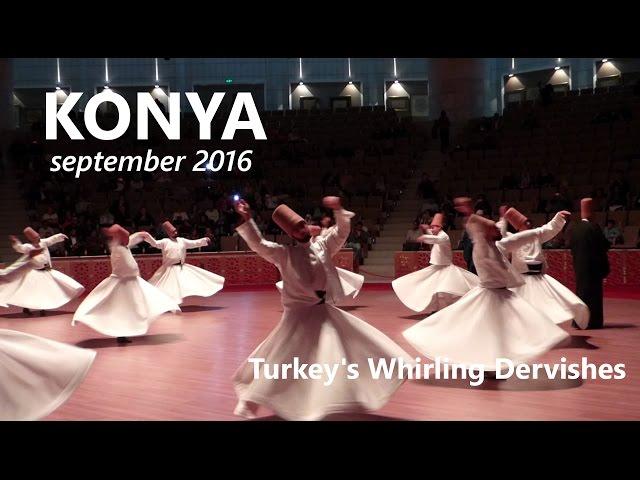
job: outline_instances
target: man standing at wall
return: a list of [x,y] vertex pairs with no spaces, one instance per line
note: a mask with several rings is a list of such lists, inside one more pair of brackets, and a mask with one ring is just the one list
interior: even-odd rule
[[592,213],[592,198],[583,198],[581,202],[581,221],[574,225],[571,235],[570,244],[576,280],[576,293],[581,300],[585,302],[590,311],[590,318],[587,329],[598,329],[603,327],[603,281],[609,272],[609,265],[607,253],[609,245],[599,225],[591,221]]

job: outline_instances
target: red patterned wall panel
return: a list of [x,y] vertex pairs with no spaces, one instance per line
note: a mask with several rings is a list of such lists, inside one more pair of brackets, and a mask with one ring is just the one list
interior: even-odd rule
[[[640,286],[640,250],[610,250],[609,257],[611,271],[605,282],[606,286],[612,287],[623,286]],[[575,277],[570,250],[545,250],[548,266],[547,273],[575,291]],[[395,252],[395,278],[399,277],[428,266],[429,252],[417,251],[419,252]],[[461,251],[454,251],[453,263],[463,268],[467,268]]]
[[[275,266],[252,252],[224,252],[220,253],[196,253],[188,254],[187,259],[188,263],[213,272],[225,277],[225,285],[251,285],[276,283],[280,278],[279,272]],[[111,274],[111,267],[109,257],[105,256],[98,257],[74,257],[54,258],[52,263],[54,268],[78,281],[89,291],[96,287],[100,282]],[[142,278],[148,280],[161,265],[161,255],[140,255],[136,256]],[[343,250],[334,257],[335,265],[348,270],[353,270],[353,250]]]
[[464,259],[463,252],[461,251],[453,251],[453,256],[452,260],[453,264],[461,268],[466,269],[467,269],[467,264],[465,260]]
[[609,254],[610,273],[605,280],[605,286],[614,287],[625,285],[625,271],[627,252],[618,250],[611,250]]

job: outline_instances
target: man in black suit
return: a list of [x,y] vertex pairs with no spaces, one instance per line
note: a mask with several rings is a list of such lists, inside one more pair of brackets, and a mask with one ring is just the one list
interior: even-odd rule
[[599,225],[591,221],[592,213],[592,198],[581,199],[581,221],[574,225],[571,234],[570,244],[576,280],[576,293],[586,304],[590,310],[589,329],[598,329],[603,327],[603,281],[609,272],[608,251],[609,245]]

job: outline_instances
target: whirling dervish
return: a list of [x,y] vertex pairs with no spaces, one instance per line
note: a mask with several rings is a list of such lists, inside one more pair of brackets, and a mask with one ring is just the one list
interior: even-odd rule
[[553,238],[561,232],[570,214],[568,211],[560,211],[546,224],[537,228],[532,228],[531,221],[515,208],[510,208],[505,214],[505,219],[519,232],[508,235],[498,242],[498,246],[511,254],[511,261],[516,270],[521,274],[524,284],[512,289],[517,293],[536,307],[541,309],[557,324],[572,320],[582,329],[587,328],[589,321],[589,310],[584,302],[566,287],[546,273],[547,265],[542,245]]
[[479,284],[478,276],[453,264],[450,238],[443,229],[444,214],[436,212],[429,226],[422,226],[427,233],[417,238],[418,241],[433,245],[430,255],[430,266],[395,279],[391,284],[399,299],[409,308],[417,312],[430,313],[444,308],[456,301],[470,290]]
[[22,232],[30,243],[23,243],[15,236],[10,237],[13,249],[20,254],[24,255],[35,249],[40,250],[39,254],[28,258],[28,265],[24,268],[20,268],[16,275],[12,275],[9,281],[4,284],[0,290],[0,303],[5,303],[13,306],[22,307],[25,314],[30,315],[32,310],[39,310],[41,315],[45,315],[45,310],[51,310],[61,307],[81,295],[84,291],[84,287],[74,279],[52,268],[52,262],[48,247],[57,243],[65,241],[67,237],[63,234],[58,234],[42,239],[34,229],[28,227]]
[[[97,355],[94,351],[80,348],[33,335],[12,330],[0,329],[0,421],[36,420],[47,416],[65,402],[83,381]],[[32,258],[42,253],[43,248],[33,248],[8,267],[0,270],[0,287],[14,275],[29,269],[29,263]]]
[[403,332],[404,337],[421,353],[431,359],[439,358],[444,363],[453,363],[471,368],[480,368],[486,371],[496,371],[498,358],[508,358],[515,364],[524,363],[544,353],[567,338],[568,334],[558,326],[546,315],[510,289],[524,284],[521,276],[508,261],[495,243],[501,239],[501,232],[493,221],[472,213],[471,198],[456,199],[456,209],[468,217],[466,228],[473,242],[473,260],[481,283],[471,290],[455,303],[425,319]]
[[169,238],[156,240],[148,232],[141,232],[142,237],[152,246],[161,250],[162,254],[162,265],[149,280],[149,283],[157,287],[181,305],[185,297],[191,296],[208,297],[214,295],[224,287],[224,277],[208,271],[186,263],[187,250],[209,245],[210,241],[207,237],[196,240],[190,240],[178,236],[178,230],[168,220],[161,225]]
[[[345,295],[345,299],[348,298],[355,299],[359,293],[364,283],[364,276],[348,270],[336,266],[337,273]],[[309,233],[311,237],[311,242],[315,242],[331,233],[336,227],[335,225],[328,228],[322,228],[316,225],[308,225]],[[281,280],[275,284],[281,294],[283,290],[283,280]]]
[[119,343],[128,343],[132,341],[127,337],[145,335],[153,321],[165,312],[179,312],[180,308],[177,302],[163,292],[140,277],[139,267],[129,249],[145,239],[141,232],[130,235],[128,231],[116,224],[102,231],[109,239],[110,258],[112,269],[111,275],[98,284],[79,306],[73,317],[72,324],[80,322],[105,335],[116,337]]
[[[265,240],[253,219],[249,205],[241,199],[235,207],[243,222],[236,229],[252,250],[278,268],[284,281],[282,296],[284,311],[279,324],[249,356],[233,376],[238,403],[234,413],[250,418],[254,418],[260,405],[266,406],[283,418],[290,420],[316,420],[333,413],[358,412],[377,409],[383,406],[404,380],[396,377],[375,379],[368,366],[369,359],[388,362],[401,359],[410,366],[415,361],[387,336],[367,323],[335,306],[346,295],[331,257],[341,249],[350,230],[350,219],[354,214],[342,208],[339,197],[324,197],[324,206],[333,209],[337,227],[325,237],[313,242],[306,221],[286,205],[281,205],[274,210],[272,217],[275,223],[298,243],[294,246],[286,246]],[[323,378],[294,379],[290,378],[272,380],[261,376],[256,377],[252,359],[263,359],[266,365],[283,365],[292,363],[341,365],[332,384],[326,385]],[[348,378],[345,364],[360,364],[359,377],[352,379]]]

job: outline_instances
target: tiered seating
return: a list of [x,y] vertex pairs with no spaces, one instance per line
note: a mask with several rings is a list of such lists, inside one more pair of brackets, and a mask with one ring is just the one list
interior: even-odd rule
[[[600,187],[607,194],[611,181],[621,176],[633,187],[623,211],[609,211],[603,199],[595,198],[601,209],[594,218],[603,227],[610,218],[624,231],[625,247],[636,247],[640,225],[640,214],[632,209],[640,207],[630,201],[640,194],[640,130],[640,98],[630,88],[611,88],[582,91],[554,97],[551,104],[545,105],[529,101],[518,104],[510,104],[504,113],[503,125],[498,137],[498,148],[494,150],[455,150],[439,175],[439,190],[443,193],[474,196],[483,192],[496,211],[499,204],[507,203],[532,216],[537,225],[547,220],[547,214],[542,205],[559,191],[571,200],[574,212],[578,211],[580,198],[593,195]],[[506,188],[502,181],[508,174],[514,174],[519,178],[527,172],[532,181],[517,188]],[[535,185],[535,179],[542,173],[552,174],[553,181]]]
[[[176,211],[186,211],[190,218],[190,230],[180,232],[187,236],[203,235],[204,226],[211,226],[219,240],[218,248],[222,250],[243,250],[248,247],[233,234],[235,219],[231,198],[235,193],[250,199],[266,235],[283,243],[290,241],[286,236],[276,235],[278,230],[270,221],[271,210],[264,205],[266,192],[302,213],[314,215],[323,195],[340,194],[348,207],[357,213],[356,222],[360,220],[374,237],[378,236],[416,164],[415,158],[425,149],[426,137],[417,131],[409,119],[400,121],[394,113],[378,108],[358,108],[338,112],[318,111],[289,111],[263,112],[262,118],[269,142],[256,141],[246,132],[238,132],[233,142],[200,141],[189,139],[184,135],[196,135],[198,130],[193,116],[184,115],[182,123],[183,139],[178,142],[168,141],[156,131],[149,142],[137,142],[127,136],[112,142],[85,141],[81,143],[62,140],[44,143],[52,155],[78,155],[101,151],[105,154],[145,155],[148,148],[152,148],[155,155],[190,155],[180,172],[165,173],[157,172],[144,176],[144,187],[138,191],[131,187],[131,181],[139,176],[128,173],[85,172],[79,180],[68,182],[69,177],[49,172],[49,162],[44,158],[34,158],[35,172],[24,171],[25,190],[30,184],[38,189],[52,181],[52,193],[44,200],[36,200],[30,214],[35,226],[48,206],[53,205],[62,220],[81,198],[91,202],[90,213],[85,220],[92,231],[97,230],[99,214],[114,208],[122,196],[129,213],[126,227],[137,228],[132,219],[141,207],[145,206],[157,225]],[[193,173],[191,169],[196,160],[195,153],[198,149],[231,151],[253,150],[251,157],[253,168],[248,172]],[[199,222],[203,212],[215,204],[220,211],[221,220],[214,226],[209,222]],[[123,177],[127,186],[124,191],[115,191],[115,179]]]

